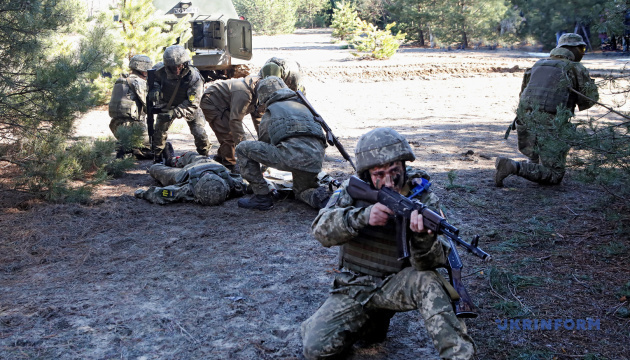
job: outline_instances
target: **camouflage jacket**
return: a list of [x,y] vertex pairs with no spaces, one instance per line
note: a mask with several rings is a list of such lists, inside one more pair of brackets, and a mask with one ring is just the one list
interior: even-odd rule
[[194,66],[189,66],[181,76],[181,81],[178,88],[179,78],[168,73],[165,66],[160,68],[156,71],[156,78],[155,82],[152,86],[151,91],[160,91],[162,94],[162,102],[167,105],[173,96],[175,88],[177,88],[177,92],[171,105],[177,118],[183,117],[188,119],[192,119],[195,113],[199,108],[200,103],[203,93],[203,87],[204,81],[198,70]]
[[255,121],[261,117],[257,112],[257,99],[256,88],[260,79],[258,76],[248,76],[248,77],[215,82],[208,87],[204,93],[201,105],[201,109],[212,107],[226,111],[229,111],[229,119],[242,121],[246,115],[250,114]]
[[[355,240],[359,234],[358,230],[368,225],[369,215],[373,205],[366,207],[357,207],[356,202],[345,190],[348,185],[348,180],[341,186],[332,196],[327,206],[319,212],[312,224],[312,232],[314,236],[323,246],[328,247],[339,245]],[[447,261],[447,255],[450,250],[449,246],[434,234],[422,233],[414,233],[410,231],[410,263],[417,270],[428,270],[443,266]],[[415,198],[433,209],[439,208],[439,199],[431,190],[423,192]],[[412,186],[411,179],[419,177],[429,177],[426,172],[407,167],[408,180],[401,193],[405,195],[409,193]],[[392,241],[395,241],[395,234],[391,234]]]
[[[579,62],[574,62],[574,55],[570,50],[563,48],[555,48],[550,53],[550,59],[566,61],[572,65],[567,73],[571,84],[574,89],[594,100],[598,100],[599,98],[597,87],[594,82],[590,77],[589,71]],[[569,110],[573,111],[576,104],[580,111],[585,110],[593,106],[595,103],[574,93],[570,93]],[[523,79],[519,96],[522,94],[530,81],[532,68],[528,68],[525,72]]]

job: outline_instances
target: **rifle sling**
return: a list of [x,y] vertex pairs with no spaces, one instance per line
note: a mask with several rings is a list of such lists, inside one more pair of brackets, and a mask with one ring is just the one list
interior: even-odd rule
[[166,109],[170,109],[173,102],[177,94],[177,92],[181,83],[182,77],[179,77],[178,81],[171,97],[166,108]]
[[447,292],[452,301],[459,301],[460,297],[456,290],[447,279],[445,279],[443,275],[437,271],[434,272],[437,274],[438,279],[444,288]]

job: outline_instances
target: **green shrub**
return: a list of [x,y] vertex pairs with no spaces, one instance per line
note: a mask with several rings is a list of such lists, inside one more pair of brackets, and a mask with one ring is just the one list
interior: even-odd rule
[[356,10],[353,5],[349,3],[342,2],[334,4],[336,8],[333,11],[331,27],[333,28],[332,36],[342,41],[352,39],[355,33],[361,27],[361,21]]

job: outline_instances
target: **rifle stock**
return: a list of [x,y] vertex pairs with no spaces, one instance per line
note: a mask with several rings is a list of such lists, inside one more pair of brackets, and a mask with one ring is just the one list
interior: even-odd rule
[[349,162],[356,172],[356,167],[351,158],[343,146],[339,141],[325,121],[313,107],[300,90],[299,89],[296,93],[299,98],[305,106],[309,109],[313,116],[315,121],[319,123],[322,127],[325,132],[326,136],[327,143],[332,146],[336,147],[345,160]]

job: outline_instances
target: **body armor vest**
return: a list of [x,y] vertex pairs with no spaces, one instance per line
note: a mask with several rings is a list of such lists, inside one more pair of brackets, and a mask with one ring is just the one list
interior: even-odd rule
[[[394,223],[390,221],[384,226],[367,226],[359,231],[359,235],[355,238],[344,244],[340,249],[340,266],[349,270],[372,276],[383,277],[400,271],[404,268],[410,265],[408,260],[404,261],[399,261],[395,237],[396,231]],[[356,206],[368,206],[369,204],[358,201]]]
[[[169,79],[165,69],[160,73],[160,79],[162,98],[163,101],[168,104],[173,96],[173,95],[177,88],[177,92],[174,96],[171,106],[175,107],[188,99],[188,91],[190,82],[194,79],[195,75],[200,76],[196,69],[193,67],[189,67],[189,72],[180,79]],[[179,87],[177,87],[178,81],[179,83]]]
[[134,120],[139,120],[139,109],[136,100],[137,97],[131,85],[133,79],[125,75],[123,75],[117,79],[113,88],[111,99],[109,105],[109,116],[112,118],[131,118]]
[[209,171],[214,173],[222,178],[227,181],[228,177],[226,168],[222,165],[216,163],[210,162],[198,164],[196,163],[189,167],[188,166],[184,167],[185,172],[182,172],[180,176],[176,179],[177,183],[188,181],[194,187],[197,182],[201,177],[205,173]]
[[553,59],[543,59],[535,63],[531,70],[531,74],[530,79],[520,98],[522,104],[525,105],[525,110],[532,110],[536,109],[552,114],[556,114],[558,106],[564,106],[572,110],[569,101],[570,94],[569,87],[572,86],[566,74],[571,62]]
[[321,125],[314,120],[312,114],[308,108],[299,102],[294,100],[285,100],[270,104],[267,109],[271,114],[271,121],[268,127],[268,131],[272,145],[276,145],[286,138],[298,136],[313,136],[321,138],[325,142],[326,140]]

